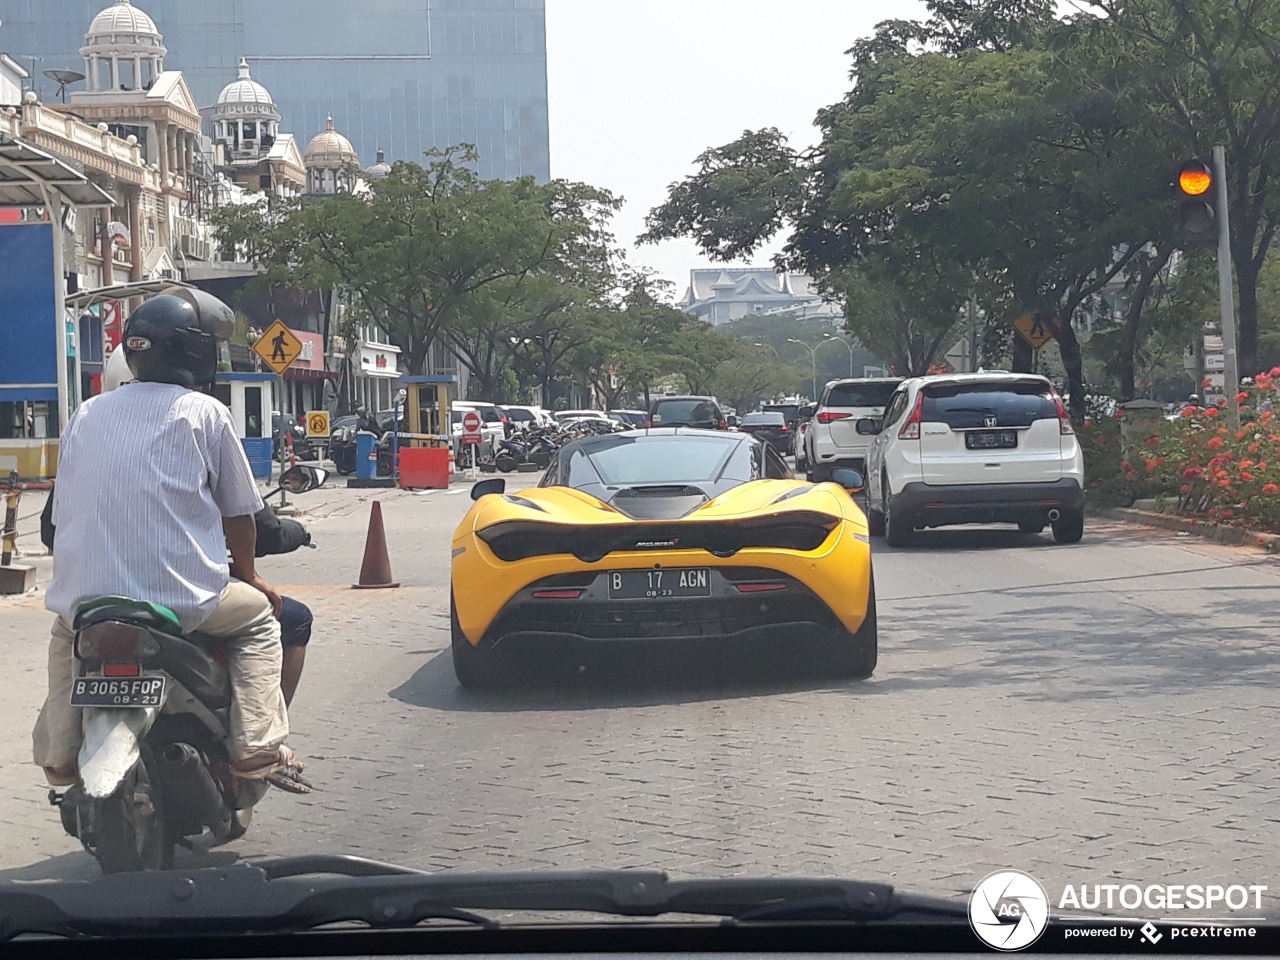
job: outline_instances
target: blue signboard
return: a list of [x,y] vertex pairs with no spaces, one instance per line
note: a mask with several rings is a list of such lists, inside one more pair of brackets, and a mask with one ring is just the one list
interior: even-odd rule
[[0,337],[0,401],[58,401],[58,337],[61,332],[57,311],[54,268],[53,229],[51,224],[0,225]]

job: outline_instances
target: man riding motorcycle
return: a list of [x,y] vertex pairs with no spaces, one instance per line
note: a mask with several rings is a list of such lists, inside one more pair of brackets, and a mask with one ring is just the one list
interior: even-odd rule
[[[306,650],[311,637],[313,618],[311,610],[298,600],[282,595],[279,618],[281,626],[282,653],[281,686],[287,706],[291,706],[304,667]],[[305,531],[296,521],[283,522],[271,507],[265,506],[255,515],[256,537],[255,555],[259,557],[277,553],[291,552],[309,541]],[[106,393],[134,380],[123,350],[116,349],[105,364],[101,392]],[[54,497],[49,495],[41,516],[41,538],[46,548],[53,552],[56,529],[52,517]]]
[[57,552],[45,606],[58,615],[51,630],[48,695],[33,732],[33,757],[53,786],[73,785],[78,778],[77,755],[82,737],[80,713],[69,704],[73,678],[74,619],[81,604],[102,596],[139,597],[172,610],[184,631],[224,641],[233,694],[230,728],[231,776],[266,781],[296,793],[308,790],[299,760],[284,742],[289,732],[286,703],[279,683],[282,659],[278,593],[255,571],[256,514],[264,507],[228,409],[208,393],[215,378],[221,345],[234,329],[234,314],[218,301],[182,289],[181,295],[162,294],[145,302],[126,319],[121,348],[137,383],[85,401],[63,430],[51,520],[60,530],[64,548]]

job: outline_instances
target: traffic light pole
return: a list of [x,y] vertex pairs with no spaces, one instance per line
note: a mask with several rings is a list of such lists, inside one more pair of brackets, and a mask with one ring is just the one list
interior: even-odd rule
[[1224,145],[1217,145],[1213,149],[1215,192],[1215,202],[1218,226],[1218,267],[1220,291],[1220,310],[1224,352],[1224,389],[1232,415],[1233,426],[1239,427],[1239,406],[1236,399],[1239,389],[1239,372],[1234,311],[1226,162]]

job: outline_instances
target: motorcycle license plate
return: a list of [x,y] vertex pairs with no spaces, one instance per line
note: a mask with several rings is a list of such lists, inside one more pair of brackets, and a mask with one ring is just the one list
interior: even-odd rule
[[135,677],[113,678],[96,676],[75,678],[69,705],[77,707],[121,708],[160,707],[164,701],[166,677],[157,675]]

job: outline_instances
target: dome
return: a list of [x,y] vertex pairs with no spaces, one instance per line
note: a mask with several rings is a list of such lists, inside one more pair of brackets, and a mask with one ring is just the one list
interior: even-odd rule
[[249,65],[245,58],[240,59],[237,79],[224,87],[218,97],[216,113],[220,115],[254,116],[281,119],[269,91],[261,84],[251,78]]
[[365,170],[366,175],[374,179],[381,179],[386,177],[391,171],[391,165],[386,162],[384,151],[378,147],[376,162]]
[[110,50],[167,53],[162,42],[162,36],[150,16],[127,0],[118,0],[107,7],[95,16],[85,36],[85,46],[81,51],[85,56],[90,51]]
[[308,145],[304,154],[304,163],[309,168],[339,169],[349,163],[358,162],[357,154],[349,140],[334,129],[332,116],[327,116],[325,130],[315,136]]

